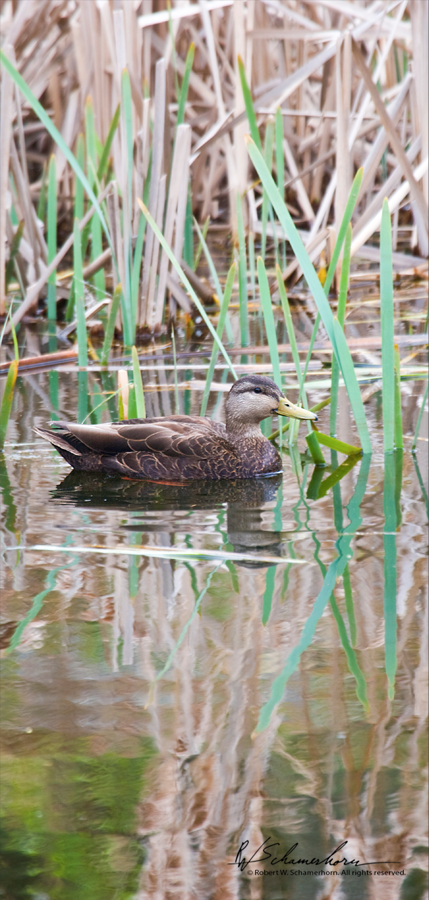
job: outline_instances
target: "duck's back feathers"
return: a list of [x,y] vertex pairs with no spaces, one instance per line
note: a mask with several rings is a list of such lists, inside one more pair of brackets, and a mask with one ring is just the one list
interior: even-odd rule
[[114,471],[133,478],[179,481],[207,478],[213,480],[236,477],[248,477],[242,474],[242,462],[236,448],[227,438],[225,426],[204,417],[173,416],[166,418],[127,421],[102,425],[82,425],[60,421],[52,423],[52,430],[36,428],[36,432],[55,446],[63,457],[75,468],[81,471]]
[[63,446],[64,440],[77,455],[90,452],[105,455],[115,455],[129,451],[161,452],[171,456],[196,456],[204,458],[212,451],[213,442],[226,437],[225,426],[213,422],[206,417],[172,416],[167,418],[133,419],[121,422],[96,425],[83,425],[61,421],[51,423],[52,431],[43,430],[43,437],[47,437],[54,445]]

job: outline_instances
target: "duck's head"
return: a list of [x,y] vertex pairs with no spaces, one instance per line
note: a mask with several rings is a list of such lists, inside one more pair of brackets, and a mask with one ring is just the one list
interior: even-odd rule
[[226,421],[227,429],[258,425],[264,419],[275,414],[298,419],[318,421],[316,414],[293,404],[284,396],[272,379],[259,375],[246,375],[236,381],[229,392],[226,402]]

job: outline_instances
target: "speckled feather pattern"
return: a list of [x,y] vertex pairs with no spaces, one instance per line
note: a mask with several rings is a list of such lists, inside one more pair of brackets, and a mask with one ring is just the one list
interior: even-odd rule
[[[282,471],[281,458],[271,443],[262,436],[258,437],[242,438],[237,445],[229,440],[224,426],[209,421],[211,428],[195,419],[181,428],[181,433],[168,429],[164,420],[153,420],[126,422],[115,426],[115,432],[100,429],[98,433],[89,426],[68,425],[62,422],[56,425],[57,433],[37,429],[39,434],[51,441],[66,461],[78,471],[109,471],[130,477],[157,481],[216,480],[237,478],[241,479]],[[88,435],[81,434],[87,427]],[[100,452],[102,444],[104,452]]]
[[94,426],[55,422],[52,430],[35,429],[39,435],[51,442],[66,461],[78,471],[118,473],[129,478],[171,482],[202,480],[244,479],[276,473],[282,470],[281,458],[275,448],[261,433],[259,423],[277,406],[281,393],[270,379],[259,376],[248,376],[235,383],[228,396],[226,408],[227,425],[216,423],[207,417],[179,416],[127,421]]

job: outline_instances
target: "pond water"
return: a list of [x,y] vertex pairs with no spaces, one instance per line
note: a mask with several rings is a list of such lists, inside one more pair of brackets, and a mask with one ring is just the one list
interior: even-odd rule
[[[296,448],[283,447],[284,476],[251,481],[181,486],[147,484],[73,473],[50,445],[34,437],[33,425],[46,425],[55,406],[63,417],[75,421],[79,402],[77,374],[73,369],[19,377],[0,475],[3,497],[2,523],[2,771],[3,897],[45,900],[92,900],[164,898],[266,900],[323,898],[424,898],[426,887],[426,697],[428,621],[426,583],[427,468],[427,413],[415,454],[409,452],[425,385],[419,379],[403,383],[405,450],[384,458],[380,390],[366,400],[374,453],[349,464],[325,451],[327,467],[316,469],[306,449],[304,424]],[[176,400],[170,359],[143,372],[148,415],[174,413]],[[178,389],[180,411],[198,414],[202,391],[188,386],[193,360],[185,360]],[[339,394],[339,438],[358,442],[343,389]],[[209,408],[221,418],[226,377],[220,367]],[[108,388],[96,371],[87,380],[92,408]],[[326,396],[320,368],[310,395],[312,404]],[[320,415],[320,429],[329,432],[329,407]],[[265,357],[248,356],[243,365],[263,365]]]

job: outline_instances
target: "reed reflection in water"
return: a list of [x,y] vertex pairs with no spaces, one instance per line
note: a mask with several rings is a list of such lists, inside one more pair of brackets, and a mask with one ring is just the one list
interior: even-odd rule
[[[422,760],[427,619],[423,543],[424,509],[418,471],[409,454],[387,456],[384,468],[367,456],[342,469],[335,456],[321,476],[301,453],[285,461],[285,477],[237,483],[167,486],[68,474],[50,450],[37,445],[30,453],[16,449],[3,462],[5,570],[4,781],[9,790],[4,808],[10,869],[14,852],[21,853],[23,877],[52,897],[315,897],[326,889],[319,876],[256,878],[232,865],[239,845],[248,839],[252,853],[269,837],[285,852],[297,842],[300,857],[325,856],[346,839],[348,859],[399,861],[404,873],[388,890],[383,879],[342,879],[344,896],[399,897],[405,883],[421,897],[424,818]],[[25,485],[17,478],[25,455],[27,476]]]

